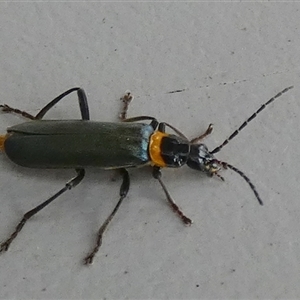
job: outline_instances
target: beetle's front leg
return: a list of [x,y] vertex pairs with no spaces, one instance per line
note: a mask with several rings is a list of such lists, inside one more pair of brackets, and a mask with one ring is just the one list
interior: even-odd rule
[[192,144],[199,144],[201,141],[203,139],[210,134],[211,134],[211,133],[213,130],[213,124],[209,124],[209,125],[206,131],[201,135],[197,137],[192,139],[190,142]]
[[165,194],[170,205],[174,212],[180,217],[184,224],[189,226],[193,223],[191,219],[185,216],[184,214],[178,206],[174,201],[168,191],[166,187],[161,178],[162,176],[161,172],[159,167],[155,166],[153,168],[153,177],[158,180],[165,193]]

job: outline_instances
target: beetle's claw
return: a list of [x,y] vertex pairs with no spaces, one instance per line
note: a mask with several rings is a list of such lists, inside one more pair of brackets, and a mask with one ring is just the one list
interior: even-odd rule
[[91,265],[93,262],[94,255],[90,254],[92,255],[87,256],[84,260],[84,264],[87,265]]
[[1,243],[0,248],[0,253],[8,250],[8,249],[10,245],[10,241],[6,241],[6,242]]

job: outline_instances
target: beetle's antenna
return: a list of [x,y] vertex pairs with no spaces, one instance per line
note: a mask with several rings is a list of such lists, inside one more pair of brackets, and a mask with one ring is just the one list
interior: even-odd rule
[[263,205],[263,203],[257,191],[255,186],[254,185],[246,175],[241,171],[235,167],[231,165],[226,162],[220,161],[215,159],[214,161],[218,164],[222,166],[225,169],[229,168],[236,172],[237,173],[242,177],[244,178],[246,182],[247,182],[254,193],[260,205]]
[[271,103],[289,90],[293,88],[293,86],[291,86],[286,88],[273,97],[264,104],[253,114],[236,130],[219,146],[210,152],[212,154],[214,154],[218,152],[243,129],[248,123],[252,120],[263,110]]

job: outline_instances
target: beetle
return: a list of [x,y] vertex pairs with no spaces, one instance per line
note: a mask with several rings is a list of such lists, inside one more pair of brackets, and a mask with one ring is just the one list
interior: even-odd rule
[[[51,197],[25,214],[9,238],[0,244],[0,252],[7,251],[11,243],[17,236],[29,219],[65,192],[71,189],[80,183],[84,177],[86,167],[98,167],[102,169],[115,169],[119,171],[123,179],[119,192],[120,198],[112,212],[99,229],[95,246],[90,253],[84,260],[85,264],[91,264],[102,243],[103,234],[128,193],[130,185],[130,179],[127,169],[134,167],[151,166],[153,176],[160,184],[171,207],[186,225],[192,225],[192,220],[183,213],[172,198],[162,180],[161,168],[167,167],[176,168],[186,165],[191,168],[206,173],[209,177],[216,176],[224,181],[223,177],[218,173],[221,169],[231,169],[242,177],[249,185],[260,205],[263,203],[254,185],[244,173],[229,163],[221,161],[215,158],[214,154],[220,151],[231,140],[268,105],[292,88],[294,86],[290,86],[278,93],[264,104],[252,115],[220,145],[210,152],[202,140],[214,130],[211,123],[205,132],[199,136],[190,140],[176,128],[165,122],[158,122],[156,118],[148,116],[126,118],[129,104],[133,97],[128,91],[123,98],[123,106],[120,118],[122,122],[116,123],[90,121],[89,109],[85,92],[79,87],[71,88],[57,97],[40,110],[36,116],[4,104],[0,106],[3,111],[15,113],[31,120],[8,128],[6,134],[0,136],[0,148],[8,157],[12,161],[20,166],[32,168],[63,169],[75,169],[77,175],[66,183],[64,187]],[[42,120],[49,110],[66,96],[73,92],[77,92],[82,120]],[[175,134],[166,133],[166,128],[171,129]],[[142,121],[150,121],[150,123],[139,123]]]

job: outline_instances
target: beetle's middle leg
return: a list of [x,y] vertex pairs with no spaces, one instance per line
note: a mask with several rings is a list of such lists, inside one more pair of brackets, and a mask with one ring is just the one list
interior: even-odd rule
[[66,191],[71,189],[80,183],[84,177],[85,173],[85,169],[76,169],[77,174],[78,175],[66,183],[65,187],[63,188],[54,195],[47,200],[42,203],[26,213],[24,215],[22,219],[17,226],[15,230],[8,239],[0,244],[0,252],[7,251],[11,243],[17,236],[24,226],[27,221],[36,214]]
[[90,253],[84,260],[84,263],[87,265],[92,264],[94,257],[99,250],[100,247],[102,243],[102,239],[103,235],[107,228],[109,224],[110,223],[117,212],[121,204],[126,197],[129,190],[130,184],[130,178],[128,172],[125,168],[119,169],[120,172],[123,177],[123,181],[120,188],[120,193],[119,191],[120,198],[117,204],[111,213],[102,225],[99,230],[97,236],[96,244],[94,248]]
[[119,99],[123,102],[123,106],[120,114],[119,117],[120,120],[123,121],[127,119],[127,115],[128,109],[130,102],[133,100],[134,96],[129,92],[131,91],[126,91],[124,96],[121,98]]
[[151,121],[150,126],[152,126],[153,130],[157,130],[156,129],[159,123],[156,118],[149,116],[140,116],[128,118],[127,117],[128,108],[130,103],[133,99],[134,98],[132,94],[128,91],[127,91],[124,96],[119,99],[123,102],[123,106],[120,114],[119,115],[119,119],[123,122],[137,122],[141,121],[150,120]]

